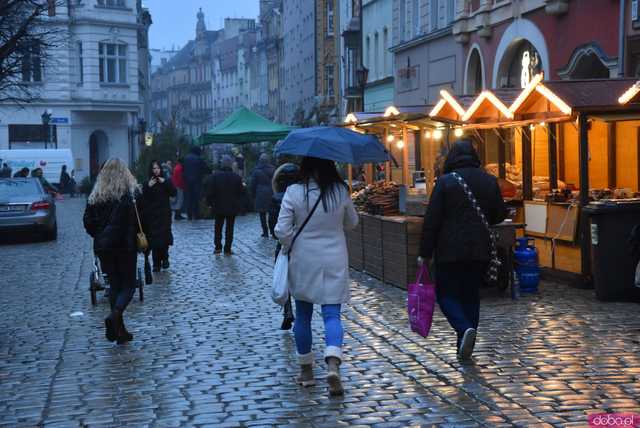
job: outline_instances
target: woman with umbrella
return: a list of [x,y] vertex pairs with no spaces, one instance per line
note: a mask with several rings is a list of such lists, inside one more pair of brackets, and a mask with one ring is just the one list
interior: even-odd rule
[[289,291],[295,302],[295,312],[294,332],[301,372],[298,381],[304,386],[314,385],[311,322],[314,304],[320,305],[325,328],[325,361],[328,366],[327,380],[330,395],[343,395],[343,390],[339,370],[342,359],[343,329],[341,321],[341,309],[350,299],[348,257],[344,231],[356,227],[359,219],[352,202],[348,188],[338,173],[334,161],[340,161],[354,164],[385,160],[389,157],[375,137],[361,135],[345,129],[320,127],[293,131],[276,149],[276,154],[289,154],[303,156],[300,168],[301,182],[288,187],[285,193],[275,231],[277,237],[289,255]]

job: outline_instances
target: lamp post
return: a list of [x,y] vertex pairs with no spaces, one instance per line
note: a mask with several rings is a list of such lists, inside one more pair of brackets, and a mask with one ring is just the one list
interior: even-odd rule
[[47,149],[50,138],[50,131],[49,127],[51,119],[52,113],[51,109],[46,109],[41,116],[44,134],[44,137],[45,149]]

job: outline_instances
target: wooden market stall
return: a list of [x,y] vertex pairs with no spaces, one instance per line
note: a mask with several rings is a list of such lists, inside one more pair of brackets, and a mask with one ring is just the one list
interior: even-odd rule
[[[640,195],[640,82],[622,79],[567,81],[543,81],[543,75],[537,75],[525,89],[503,89],[483,92],[476,97],[455,97],[443,90],[436,106],[390,107],[383,113],[372,114],[362,113],[349,114],[344,124],[365,133],[376,133],[398,163],[391,162],[384,166],[384,181],[401,185],[397,210],[363,213],[360,228],[348,236],[351,267],[363,270],[387,282],[404,287],[413,278],[422,225],[422,217],[446,145],[464,136],[475,140],[484,167],[498,177],[505,199],[513,209],[512,221],[526,223],[526,235],[535,238],[542,266],[582,283],[588,283],[591,275],[589,227],[582,214],[582,208],[593,200],[613,198],[633,198]],[[374,168],[370,167],[366,182],[371,186],[377,177]]]

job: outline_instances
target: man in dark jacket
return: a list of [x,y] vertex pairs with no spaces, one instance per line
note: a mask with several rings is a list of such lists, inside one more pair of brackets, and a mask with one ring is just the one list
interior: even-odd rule
[[219,254],[223,251],[222,240],[222,228],[226,222],[224,249],[224,255],[232,255],[231,245],[232,247],[235,218],[241,210],[245,191],[241,177],[232,171],[233,159],[228,156],[223,156],[221,160],[221,168],[217,171],[208,179],[206,189],[206,199],[213,212],[215,220],[215,226],[214,243],[215,247],[214,254]]
[[[255,199],[255,210],[259,213],[262,229],[262,237],[269,237],[269,231],[274,238],[273,229],[276,223],[270,214],[271,200],[273,195],[272,184],[272,179],[274,172],[274,167],[270,164],[268,155],[264,154],[260,155],[258,163],[252,174],[251,181],[251,193]],[[267,222],[267,214],[269,214],[269,218]]]
[[202,181],[207,172],[208,168],[201,156],[201,151],[199,147],[193,147],[190,152],[185,158],[183,164],[183,177],[185,185],[185,203],[188,219],[190,220],[199,218],[199,206],[202,188]]
[[1,170],[0,168],[0,178],[11,178],[12,174],[12,170],[7,163],[3,163],[2,168]]
[[461,185],[451,173],[457,173],[466,182],[490,225],[498,224],[506,218],[507,210],[501,195],[496,178],[490,175],[480,168],[481,163],[471,141],[463,140],[455,143],[448,154],[444,166],[444,175],[439,177],[432,193],[424,219],[423,232],[420,250],[421,263],[434,258],[437,272],[437,298],[442,311],[457,334],[458,356],[463,359],[469,358],[473,350],[479,319],[479,289],[484,280],[490,258],[490,233]]

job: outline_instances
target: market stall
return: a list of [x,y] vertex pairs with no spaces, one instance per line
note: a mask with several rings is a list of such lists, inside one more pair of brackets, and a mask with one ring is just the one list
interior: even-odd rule
[[497,177],[506,202],[513,208],[512,223],[526,223],[525,235],[535,238],[542,266],[582,283],[589,283],[591,274],[589,222],[584,218],[582,208],[591,202],[615,200],[632,201],[639,196],[640,178],[640,85],[628,80],[543,81],[543,75],[538,75],[523,89],[503,89],[483,92],[474,98],[457,98],[444,91],[435,107],[391,107],[382,114],[351,114],[344,124],[362,132],[378,134],[399,165],[384,165],[384,182],[369,181],[369,188],[354,193],[354,200],[364,214],[361,229],[349,236],[349,241],[358,242],[352,265],[395,285],[406,286],[407,279],[398,279],[392,267],[398,266],[411,278],[417,246],[411,246],[419,239],[421,218],[438,171],[442,147],[463,136],[474,140],[485,168]]

